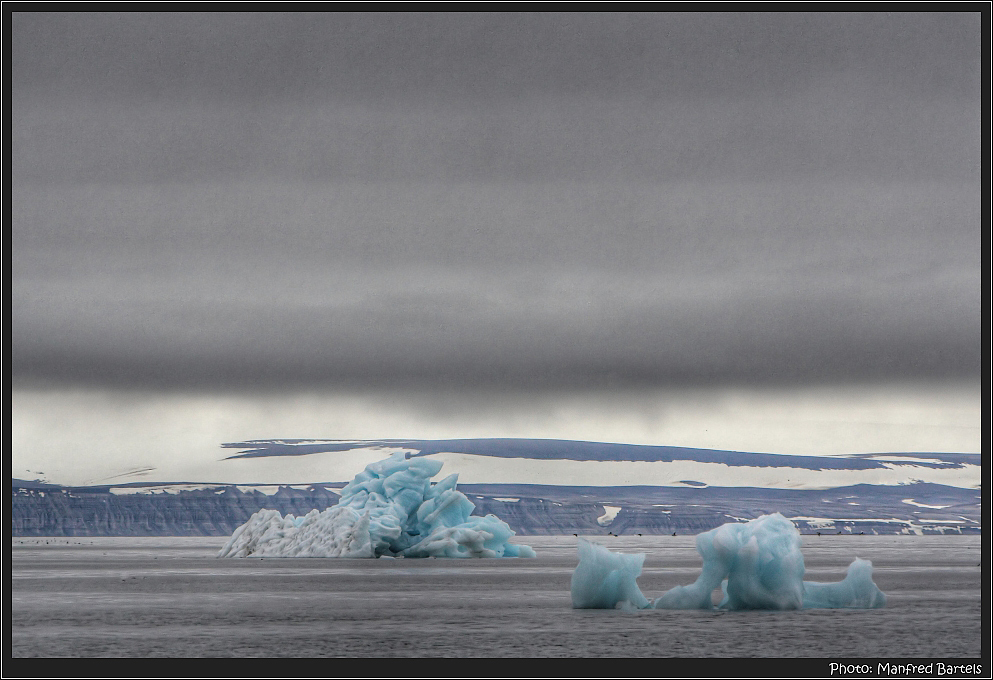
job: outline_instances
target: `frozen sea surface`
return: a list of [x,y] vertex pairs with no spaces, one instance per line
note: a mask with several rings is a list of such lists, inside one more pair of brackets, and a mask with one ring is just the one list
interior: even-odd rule
[[[159,537],[13,538],[11,578],[12,656],[326,657],[393,656],[476,657],[846,657],[925,658],[980,657],[982,650],[981,536],[803,536],[807,580],[840,581],[854,556],[872,560],[874,580],[887,597],[887,607],[876,610],[728,611],[576,610],[571,607],[570,580],[577,562],[576,537],[526,537],[539,556],[535,559],[216,559],[225,537]],[[648,598],[695,579],[701,564],[692,536],[590,537],[615,551],[647,553],[639,585]]]

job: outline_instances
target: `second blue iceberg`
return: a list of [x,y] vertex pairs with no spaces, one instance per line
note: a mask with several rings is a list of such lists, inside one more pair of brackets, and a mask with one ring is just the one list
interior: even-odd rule
[[571,591],[573,608],[600,608],[713,609],[712,593],[719,587],[724,595],[717,608],[731,610],[765,609],[770,610],[790,610],[816,608],[879,608],[885,606],[886,598],[873,581],[871,561],[856,558],[849,567],[845,579],[834,584],[803,581],[805,569],[799,532],[793,524],[779,513],[758,517],[746,523],[730,523],[696,536],[696,547],[704,562],[698,579],[690,585],[674,587],[652,602],[641,591],[636,581],[641,572],[644,555],[628,555],[611,552],[602,546],[581,539],[578,547],[579,561],[572,578]]

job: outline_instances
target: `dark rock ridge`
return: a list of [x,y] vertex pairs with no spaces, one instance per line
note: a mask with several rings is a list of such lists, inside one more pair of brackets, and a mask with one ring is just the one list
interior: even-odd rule
[[[522,485],[458,485],[476,507],[474,514],[496,514],[520,535],[697,534],[728,522],[743,521],[775,511],[792,519],[802,533],[916,533],[981,533],[981,491],[925,483],[893,486],[861,485],[822,490],[697,487],[594,487]],[[280,487],[272,496],[227,485],[174,491],[183,485],[129,485],[143,493],[121,493],[122,487],[67,487],[12,479],[12,536],[173,535],[229,535],[259,509],[266,508],[299,515],[337,503],[336,485],[313,485],[306,487]],[[619,509],[611,520],[606,506]],[[903,502],[912,498],[917,505]],[[944,506],[930,509],[921,505]]]
[[[784,455],[661,446],[537,439],[376,440],[274,439],[223,444],[224,448],[240,450],[228,458],[249,459],[276,456],[330,455],[355,449],[405,449],[414,457],[446,452],[510,459],[589,461],[684,461],[701,464],[674,486],[562,486],[523,484],[459,484],[459,488],[476,504],[475,514],[495,514],[521,535],[666,533],[696,534],[733,521],[743,521],[772,512],[782,512],[804,533],[980,533],[982,517],[978,472],[975,489],[920,482],[919,474],[981,466],[981,454],[935,453],[893,453],[827,457]],[[16,479],[12,481],[12,535],[228,535],[262,507],[299,515],[336,504],[336,490],[349,480],[327,480],[307,486],[283,486],[270,496],[248,485],[135,483],[108,486],[66,487]],[[884,468],[902,470],[907,483],[858,485],[815,490],[791,488],[788,478],[774,488],[724,487],[718,478],[707,477],[710,462],[722,464],[735,475],[761,468],[801,469],[824,472],[841,471],[866,472],[866,479]]]
[[323,509],[337,502],[339,496],[323,487],[313,487],[308,490],[281,488],[275,495],[267,495],[259,491],[244,492],[233,486],[220,486],[214,489],[181,490],[177,493],[155,492],[156,486],[146,487],[151,493],[112,493],[107,486],[83,487],[59,487],[52,485],[26,485],[19,480],[12,480],[12,536],[163,535],[229,535],[260,508],[276,508],[282,513],[305,514],[314,508]]
[[[485,439],[417,440],[410,439],[350,440],[323,440],[301,439],[259,440],[221,444],[223,448],[242,450],[228,459],[282,456],[296,456],[347,451],[360,447],[401,448],[417,450],[411,456],[424,456],[445,452],[508,458],[526,458],[548,460],[601,461],[671,461],[682,460],[754,467],[778,467],[785,466],[819,470],[836,469],[872,469],[885,467],[887,463],[873,458],[884,454],[858,454],[841,457],[789,455],[679,447],[562,440],[490,438]],[[929,467],[947,467],[978,462],[979,454],[934,453],[887,453],[888,462],[902,458],[923,458],[928,460],[914,460],[915,465]]]

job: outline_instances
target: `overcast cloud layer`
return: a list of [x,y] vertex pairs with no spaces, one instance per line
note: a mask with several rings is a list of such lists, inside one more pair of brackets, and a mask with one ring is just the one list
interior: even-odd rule
[[541,387],[976,379],[981,364],[980,14],[518,15],[16,14],[12,26],[12,355],[14,385],[269,389],[367,385]]

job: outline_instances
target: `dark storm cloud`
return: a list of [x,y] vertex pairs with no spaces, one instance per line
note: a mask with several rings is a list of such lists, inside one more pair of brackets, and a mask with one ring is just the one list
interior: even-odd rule
[[[914,185],[872,192],[856,187],[729,185],[710,189],[571,185],[556,187],[445,185],[380,187],[359,184],[335,189],[244,185],[219,201],[212,188],[133,189],[49,189],[29,198],[16,189],[14,206],[33,205],[33,212],[15,211],[15,224],[37,227],[16,230],[12,313],[14,374],[34,379],[207,388],[212,385],[297,387],[317,384],[587,386],[974,376],[980,364],[978,203],[970,207],[971,190]],[[132,228],[142,213],[157,217]]]
[[880,14],[400,14],[30,14],[14,14],[12,30],[12,358],[14,381],[204,388],[383,384],[553,386],[973,377],[980,366],[980,14]]
[[327,13],[153,14],[131,13],[15,14],[12,36],[12,76],[16,95],[29,90],[70,90],[95,96],[160,96],[261,98],[365,96],[377,98],[399,95],[503,97],[534,93],[617,95],[631,90],[646,98],[693,94],[776,94],[804,84],[820,73],[855,71],[874,82],[934,95],[976,96],[980,77],[981,13],[620,13],[598,14],[550,13]]
[[105,181],[215,180],[220,177],[276,175],[304,179],[515,179],[785,177],[801,173],[887,178],[978,177],[980,113],[979,14],[657,14],[416,14],[220,15],[126,14],[16,15],[13,36],[13,170],[18,180]]
[[721,276],[815,278],[863,283],[870,289],[894,274],[928,276],[938,272],[977,274],[980,268],[982,203],[974,185],[923,183],[885,184],[799,182],[683,183],[309,183],[258,182],[144,185],[16,185],[12,188],[11,239],[19,255],[12,262],[14,284],[37,275],[46,280],[158,273],[165,279],[190,274],[189,286],[216,271],[239,276],[231,284],[267,286],[288,274],[303,281],[365,267],[372,280],[393,281],[392,267],[400,271],[425,267],[441,285],[452,271],[506,272],[509,282],[520,267],[531,273],[573,271],[592,280],[614,272],[644,276],[666,274],[693,286]]
[[218,181],[226,179],[272,177],[309,181],[378,180],[525,181],[626,179],[631,180],[785,179],[797,176],[881,181],[931,178],[977,180],[980,166],[980,105],[952,101],[918,101],[900,93],[886,97],[860,84],[853,88],[825,82],[784,98],[736,102],[700,100],[591,102],[568,97],[455,107],[431,104],[357,106],[349,104],[286,104],[245,108],[230,104],[190,107],[162,104],[79,103],[71,107],[32,103],[13,106],[12,168],[17,181],[105,182]]
[[[58,316],[24,315],[15,308],[13,373],[43,382],[63,380],[98,385],[191,388],[231,387],[264,389],[327,386],[597,387],[731,383],[788,384],[805,381],[899,380],[937,378],[974,378],[980,362],[979,325],[970,318],[969,288],[957,281],[943,289],[917,286],[881,299],[856,293],[842,296],[807,291],[779,298],[730,294],[693,304],[677,299],[641,306],[551,312],[538,305],[517,307],[510,312],[450,292],[442,298],[401,294],[379,299],[372,305],[316,309],[235,302],[114,299],[60,307]],[[934,293],[966,296],[957,306],[934,305]]]

